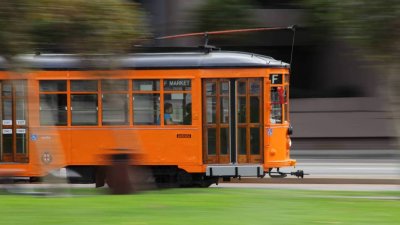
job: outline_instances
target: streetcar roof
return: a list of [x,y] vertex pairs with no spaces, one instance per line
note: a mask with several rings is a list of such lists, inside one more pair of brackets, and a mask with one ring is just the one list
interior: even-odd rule
[[[15,58],[18,64],[25,68],[48,70],[77,70],[100,69],[120,68],[123,69],[185,69],[208,68],[268,68],[272,67],[289,68],[289,64],[276,60],[271,57],[256,54],[241,52],[219,51],[214,51],[209,53],[199,52],[171,53],[139,53],[120,56],[100,55],[95,55],[84,57],[78,55],[66,54],[54,54],[22,55]],[[5,60],[0,57],[0,69],[6,69]]]

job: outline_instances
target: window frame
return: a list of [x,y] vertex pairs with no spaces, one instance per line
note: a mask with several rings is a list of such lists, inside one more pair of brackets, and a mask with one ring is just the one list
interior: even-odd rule
[[[141,79],[130,79],[131,90],[131,94],[130,98],[131,102],[130,104],[131,110],[131,114],[130,118],[132,119],[132,125],[135,126],[152,126],[152,127],[161,125],[163,121],[162,112],[162,99],[161,95],[162,89],[161,87],[162,79],[158,78],[145,78]],[[158,108],[159,115],[158,122],[157,122],[153,124],[135,124],[135,94],[144,95],[157,95],[158,93],[159,109]],[[134,85],[135,81],[159,81],[158,88],[158,90],[153,88],[153,90],[135,90]]]
[[[39,125],[42,126],[49,126],[64,127],[69,126],[70,121],[69,116],[69,95],[68,90],[69,80],[52,80],[44,79],[42,80],[38,80],[38,90],[39,106],[38,104],[39,112]],[[47,124],[42,124],[42,118],[41,114],[42,110],[41,105],[41,95],[65,95],[66,99],[65,111],[66,113],[66,119],[65,123],[58,125],[58,123],[53,125]],[[49,90],[51,91],[42,90],[40,84],[43,80],[49,82],[53,81],[57,82],[61,81],[65,81],[65,90]]]
[[[193,103],[193,81],[194,81],[193,77],[171,78],[154,78],[145,77],[141,78],[122,78],[104,79],[100,78],[94,79],[77,78],[67,79],[38,79],[38,93],[39,105],[38,109],[39,113],[39,126],[71,127],[88,127],[130,126],[152,126],[150,127],[158,126],[162,127],[167,126],[193,126],[193,117],[191,119],[190,124],[185,124],[186,104],[182,110],[183,117],[181,124],[165,124],[164,117],[164,113],[165,95],[170,94],[181,94],[186,95],[185,100],[189,94],[190,96],[190,103]],[[61,125],[42,124],[40,114],[42,110],[40,106],[40,95],[66,95],[66,121],[62,121]],[[122,124],[118,123],[114,124],[104,123],[103,119],[103,97],[108,94],[126,94],[128,98],[127,103],[127,117],[128,117],[126,122]],[[136,94],[153,94],[158,95],[158,111],[157,113],[159,118],[156,124],[135,124],[135,106],[134,95]],[[74,110],[72,97],[75,95],[96,95],[97,99],[96,115],[97,123],[95,124],[74,124],[73,117]],[[190,86],[184,86],[183,90],[164,90],[164,82],[169,80],[187,80],[190,82]],[[78,81],[96,81],[97,86],[97,90],[77,90],[73,91],[71,87],[73,83]],[[122,80],[127,81],[127,87],[120,89],[113,90],[112,88],[110,89],[103,90],[103,81]],[[134,81],[143,81],[144,80],[157,81],[156,88],[152,88],[152,90],[134,90]],[[66,86],[60,85],[57,86],[64,87],[56,91],[57,87],[53,89],[49,90],[41,89],[40,82],[57,82],[64,81]],[[193,104],[191,106],[191,112],[193,116]]]
[[[284,124],[290,121],[289,108],[289,90],[290,74],[288,73],[271,73],[270,75],[269,73],[270,88],[269,93],[270,91],[270,110],[269,123],[272,124],[278,124],[276,125]],[[274,105],[278,105],[280,106],[281,116],[281,121],[279,122],[272,122],[273,108]],[[282,89],[282,95],[283,101],[277,100],[279,101],[273,101],[272,96],[272,92],[273,88],[277,88],[278,98],[280,98],[278,88]],[[270,78],[274,75],[279,75],[281,76],[280,80],[281,82],[280,83],[276,83],[274,84]]]
[[[98,107],[99,107],[99,111],[101,116],[99,122],[101,127],[102,126],[128,126],[132,125],[132,118],[131,114],[132,108],[132,104],[131,91],[132,79],[101,79],[98,87],[99,89],[100,97],[99,101],[100,103]],[[125,94],[127,98],[126,101],[127,106],[126,109],[126,122],[121,124],[122,123],[111,124],[113,123],[104,123],[104,113],[103,103],[104,95],[108,95],[110,94],[121,94],[121,95]],[[126,81],[127,85],[125,90],[103,90],[103,82],[106,81]]]
[[[100,110],[102,106],[101,104],[100,87],[100,80],[98,79],[70,79],[72,80],[67,80],[69,81],[67,87],[68,93],[69,109],[68,113],[69,115],[68,117],[70,118],[69,125],[73,127],[84,126],[91,126],[89,127],[97,126],[101,126],[101,120],[102,116],[101,114],[101,110]],[[97,96],[96,117],[97,123],[95,124],[73,124],[73,111],[74,111],[72,107],[72,95],[95,95]],[[97,91],[72,91],[71,85],[72,86],[72,81],[97,81]]]
[[[164,126],[170,127],[171,126],[192,126],[193,124],[193,96],[192,92],[193,88],[193,79],[191,78],[184,77],[182,78],[175,78],[161,79],[161,87],[160,87],[162,91],[162,105],[160,105],[162,112],[163,113],[160,113],[161,120],[161,125]],[[166,105],[165,99],[165,95],[168,94],[189,94],[190,96],[191,102],[191,109],[192,117],[190,123],[191,124],[184,124],[184,114],[182,120],[182,124],[166,124],[164,120],[164,113],[165,115],[164,108],[165,103]],[[189,80],[190,82],[190,90],[165,90],[165,86],[164,82],[167,80]],[[184,112],[186,112],[185,106],[190,103],[186,103],[183,107]]]

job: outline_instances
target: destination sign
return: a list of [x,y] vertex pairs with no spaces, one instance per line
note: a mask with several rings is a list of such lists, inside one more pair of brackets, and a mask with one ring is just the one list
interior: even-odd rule
[[191,80],[189,79],[172,79],[170,80],[164,80],[164,90],[190,90],[191,86]]
[[270,74],[270,77],[269,78],[271,82],[271,84],[282,84],[282,74]]

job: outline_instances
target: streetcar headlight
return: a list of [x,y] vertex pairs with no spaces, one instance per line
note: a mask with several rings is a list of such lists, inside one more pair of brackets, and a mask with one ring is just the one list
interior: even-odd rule
[[291,147],[292,146],[292,142],[290,138],[288,138],[288,146]]

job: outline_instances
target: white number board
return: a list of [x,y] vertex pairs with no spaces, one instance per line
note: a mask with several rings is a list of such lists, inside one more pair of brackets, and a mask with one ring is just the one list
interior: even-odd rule
[[12,129],[3,129],[2,132],[4,134],[12,134]]
[[2,123],[2,125],[12,125],[12,120],[3,120]]
[[24,120],[16,120],[16,124],[19,125],[26,125],[26,121]]
[[26,133],[26,129],[16,129],[16,133],[19,134],[25,134]]

